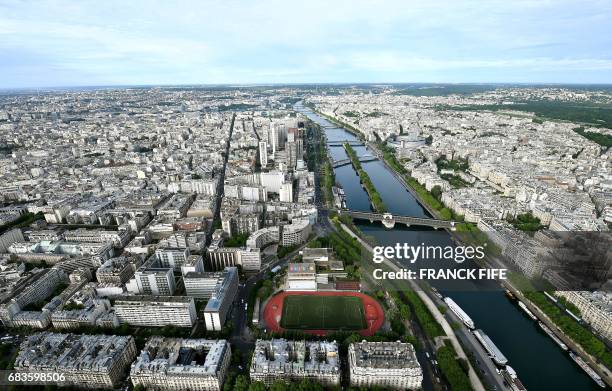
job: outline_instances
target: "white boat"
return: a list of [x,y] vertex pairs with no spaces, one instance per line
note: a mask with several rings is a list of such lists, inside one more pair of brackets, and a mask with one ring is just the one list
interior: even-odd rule
[[572,359],[602,388],[606,388],[606,384],[605,384],[600,376],[585,362],[582,358],[570,351],[569,354]]
[[519,301],[518,300],[518,304],[521,309],[531,318],[534,320],[537,320],[537,318],[527,307],[523,302]]
[[478,341],[480,342],[491,358],[497,365],[504,366],[507,364],[508,360],[487,335],[483,331],[478,329],[473,331],[473,333]]
[[449,307],[455,314],[468,328],[473,329],[474,329],[475,326],[473,320],[460,308],[458,304],[453,301],[450,297],[448,297],[444,298],[444,300]]
[[519,380],[515,370],[511,366],[506,365],[505,369],[501,371],[501,373],[506,383],[512,391],[526,391],[525,387],[520,380]]
[[545,333],[549,335],[550,338],[554,341],[564,350],[568,350],[568,349],[567,345],[562,342],[546,325],[541,322],[538,322],[539,325]]

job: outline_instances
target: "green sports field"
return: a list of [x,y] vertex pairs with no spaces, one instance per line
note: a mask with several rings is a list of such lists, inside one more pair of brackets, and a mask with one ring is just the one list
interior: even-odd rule
[[290,295],[284,298],[280,327],[287,329],[312,330],[361,330],[367,328],[362,300],[358,297],[348,296],[328,296],[306,295]]

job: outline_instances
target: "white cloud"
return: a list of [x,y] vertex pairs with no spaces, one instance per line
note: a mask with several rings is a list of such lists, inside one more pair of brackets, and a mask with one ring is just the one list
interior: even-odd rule
[[[461,72],[469,79],[484,69],[499,70],[500,77],[552,70],[567,72],[600,72],[599,79],[610,69],[612,2],[600,1],[558,0],[428,1],[324,1],[290,2],[283,0],[245,1],[103,1],[42,0],[29,2],[4,2],[0,0],[0,50],[8,56],[25,56],[32,62],[27,68],[32,73],[39,69],[42,78],[47,68],[73,73],[80,83],[88,84],[87,77],[112,83],[201,82],[264,81],[309,81],[350,78],[354,81],[384,79],[390,76],[409,79],[417,71],[428,77],[442,77],[447,72],[455,72],[453,77],[461,77]],[[0,58],[0,69],[11,75],[21,74],[10,67],[17,62]],[[0,74],[0,86],[15,82]]]

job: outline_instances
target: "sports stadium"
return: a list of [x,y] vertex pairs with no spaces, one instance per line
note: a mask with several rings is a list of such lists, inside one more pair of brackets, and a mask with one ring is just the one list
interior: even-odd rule
[[270,332],[283,332],[287,330],[297,330],[312,334],[323,336],[330,332],[343,331],[357,332],[364,336],[371,336],[384,324],[384,312],[381,306],[374,298],[359,292],[333,291],[291,291],[287,292],[280,292],[269,299],[264,309],[263,319]]

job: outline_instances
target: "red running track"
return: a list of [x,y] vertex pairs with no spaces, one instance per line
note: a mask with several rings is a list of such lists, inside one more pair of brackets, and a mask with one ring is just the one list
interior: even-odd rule
[[[281,292],[270,298],[267,303],[263,313],[263,319],[268,329],[272,332],[278,332],[280,333],[286,331],[280,325],[283,309],[284,298],[291,295],[308,295],[331,296],[352,296],[361,298],[368,327],[357,332],[364,336],[373,336],[380,328],[384,322],[384,312],[380,304],[374,298],[359,292],[329,291],[320,292],[306,291],[292,291],[288,292]],[[299,330],[306,333],[323,336],[330,332],[335,330]]]

